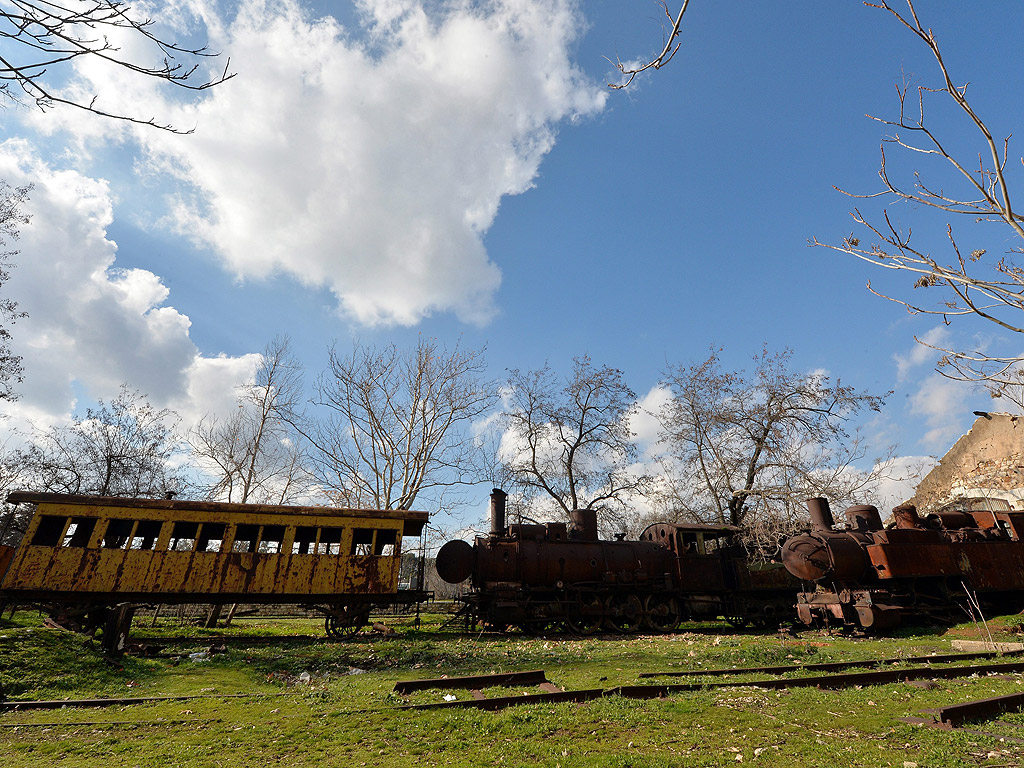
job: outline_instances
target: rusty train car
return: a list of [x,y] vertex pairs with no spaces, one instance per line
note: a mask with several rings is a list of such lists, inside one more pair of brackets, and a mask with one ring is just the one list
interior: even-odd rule
[[397,589],[403,538],[420,536],[428,513],[402,510],[371,510],[121,498],[16,492],[8,495],[8,503],[36,504],[36,511],[18,548],[0,546],[0,602],[39,605],[58,624],[88,632],[102,631],[104,646],[115,653],[123,646],[135,607],[144,604],[290,603],[311,607],[324,613],[326,633],[340,639],[359,631],[373,606],[419,603],[427,596],[423,591]]
[[739,529],[731,526],[709,526],[660,523],[646,528],[638,541],[603,541],[598,538],[595,512],[578,510],[570,528],[564,523],[505,525],[505,494],[497,489],[491,495],[490,534],[476,538],[473,544],[462,540],[449,541],[439,550],[436,562],[440,578],[455,585],[471,578],[471,589],[464,598],[469,619],[498,631],[514,626],[532,634],[560,629],[585,636],[603,630],[628,633],[644,629],[662,632],[672,631],[684,620],[724,617],[737,627],[752,621],[768,625],[791,617],[799,583],[779,564],[753,565],[735,539]]
[[1002,613],[1019,611],[1024,605],[1024,513],[1006,510],[949,509],[921,517],[911,504],[893,509],[893,522],[886,528],[874,506],[856,506],[846,510],[846,529],[836,528],[827,500],[820,498],[807,500],[811,518],[811,530],[789,539],[783,546],[783,562],[788,571],[805,584],[797,595],[797,616],[803,624],[841,625],[881,631],[907,622],[932,621],[948,622],[991,611]]

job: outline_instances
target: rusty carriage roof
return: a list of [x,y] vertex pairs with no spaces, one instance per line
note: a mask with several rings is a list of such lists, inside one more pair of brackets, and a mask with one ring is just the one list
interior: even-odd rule
[[142,509],[165,513],[166,519],[173,519],[176,513],[183,512],[238,516],[249,519],[255,516],[280,515],[303,517],[314,517],[378,519],[404,521],[403,536],[418,536],[429,519],[429,513],[421,511],[394,509],[364,509],[318,506],[251,504],[224,502],[133,498],[18,491],[7,494],[7,502],[13,504],[27,503],[38,505],[68,505],[86,507],[94,507]]

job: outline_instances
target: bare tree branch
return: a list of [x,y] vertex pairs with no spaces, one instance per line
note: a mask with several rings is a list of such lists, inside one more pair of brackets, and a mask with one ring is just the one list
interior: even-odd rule
[[[901,13],[884,1],[865,5],[886,11],[926,46],[942,77],[942,87],[919,86],[913,116],[908,109],[908,83],[897,88],[900,115],[894,120],[868,116],[897,131],[882,142],[879,176],[883,188],[874,194],[849,196],[864,198],[884,196],[958,216],[968,216],[973,223],[990,222],[1005,224],[1014,239],[1024,240],[1024,218],[1013,210],[1008,174],[1009,136],[999,142],[968,100],[968,85],[957,85],[943,57],[934,33],[922,24],[912,1],[907,0],[907,12]],[[867,287],[874,294],[904,306],[909,313],[940,316],[948,325],[952,318],[974,316],[1012,333],[1024,333],[1024,273],[1012,256],[1022,252],[1021,245],[1011,248],[1005,256],[995,258],[979,247],[967,253],[960,246],[952,222],[945,225],[950,255],[942,258],[915,246],[910,228],[904,231],[894,226],[886,210],[881,213],[881,222],[873,223],[856,208],[851,215],[858,226],[868,231],[868,244],[852,234],[837,244],[812,240],[810,244],[852,255],[876,267],[911,275],[914,289],[921,289],[925,296],[918,301]],[[1012,371],[1021,361],[989,356],[979,350],[941,349],[940,372],[965,381],[992,381],[996,391],[1017,376]],[[980,143],[976,168],[954,155],[947,142],[926,121],[926,100],[934,95],[948,99],[965,118]],[[944,191],[949,184],[932,184],[915,171],[912,185],[903,187],[890,176],[886,152],[887,144],[924,157],[938,158],[951,172],[952,181],[967,186],[962,194]]]
[[672,365],[665,371],[663,384],[673,397],[655,416],[660,420],[662,442],[669,451],[663,462],[666,474],[662,485],[663,506],[675,508],[677,515],[694,522],[744,525],[771,543],[803,514],[803,499],[819,494],[853,503],[875,484],[888,456],[873,461],[874,470],[858,471],[852,466],[866,457],[862,438],[846,429],[847,422],[862,412],[881,409],[885,396],[870,395],[818,374],[804,374],[790,371],[791,350],[772,355],[766,349],[756,358],[753,372],[722,370],[718,352],[713,350],[707,359],[693,366]]
[[506,389],[506,411],[502,425],[508,438],[501,455],[508,474],[524,494],[526,505],[548,503],[568,518],[574,510],[591,509],[598,511],[600,524],[609,531],[622,529],[627,503],[647,490],[651,478],[636,468],[638,450],[628,420],[637,410],[635,393],[625,384],[621,371],[608,367],[597,367],[585,356],[574,359],[573,374],[560,382],[548,366],[536,371],[511,370]]
[[[18,103],[24,98],[44,110],[61,103],[105,117],[151,126],[177,133],[191,133],[193,129],[181,130],[152,118],[144,118],[109,111],[98,105],[95,95],[88,101],[60,95],[49,83],[51,75],[82,57],[99,60],[142,77],[152,78],[186,90],[201,91],[224,82],[232,77],[229,59],[220,74],[209,78],[198,75],[200,60],[217,56],[205,47],[191,48],[161,37],[153,31],[154,20],[135,16],[130,5],[120,0],[75,0],[64,4],[42,0],[0,0],[0,95]],[[127,53],[116,38],[149,45],[149,54]],[[151,63],[135,57],[152,56]]]
[[355,344],[349,356],[331,348],[328,372],[319,379],[314,413],[293,420],[311,447],[312,469],[318,481],[336,503],[385,509],[411,509],[422,491],[438,491],[469,482],[476,447],[468,429],[472,422],[491,407],[496,396],[493,384],[483,378],[485,367],[482,350],[445,349],[434,340],[422,338],[414,350],[402,351],[392,344],[381,349]]
[[661,4],[671,26],[665,37],[664,47],[659,54],[645,64],[639,65],[626,64],[619,60],[612,62],[625,78],[625,82],[617,83],[608,83],[609,87],[615,89],[623,89],[629,86],[637,75],[649,69],[659,69],[671,61],[682,43],[675,41],[680,34],[682,20],[690,0],[684,0],[681,7],[674,17],[666,2]]

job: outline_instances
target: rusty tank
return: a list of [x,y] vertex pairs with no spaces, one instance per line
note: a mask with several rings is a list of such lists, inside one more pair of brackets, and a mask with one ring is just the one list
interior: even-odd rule
[[892,522],[885,526],[875,506],[854,506],[845,511],[845,526],[836,526],[826,498],[815,498],[807,501],[811,522],[810,530],[786,540],[781,554],[787,570],[806,585],[797,595],[797,616],[803,624],[835,624],[875,630],[888,629],[910,621],[930,620],[947,622],[965,619],[977,612],[1019,610],[1024,603],[1024,512],[948,508],[922,517],[912,504],[894,508]]

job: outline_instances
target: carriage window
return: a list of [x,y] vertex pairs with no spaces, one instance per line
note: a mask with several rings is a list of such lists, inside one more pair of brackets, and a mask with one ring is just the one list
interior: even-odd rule
[[340,547],[343,529],[330,527],[325,527],[320,529],[319,543],[316,550],[317,554],[325,554],[336,555],[340,554]]
[[270,525],[264,526],[258,549],[259,553],[273,554],[280,553],[281,551],[285,528],[281,525]]
[[171,537],[170,548],[173,551],[191,551],[195,549],[196,541],[200,524],[193,522],[184,522],[180,521],[174,523]]
[[370,529],[355,529],[353,533],[352,546],[350,552],[353,555],[370,555],[372,551],[374,530]]
[[162,525],[162,521],[144,520],[139,520],[130,544],[130,549],[135,550],[155,550],[157,541]]
[[376,539],[374,547],[374,554],[381,556],[394,556],[395,552],[396,534],[396,530],[378,530],[376,533]]
[[252,524],[239,524],[236,528],[236,535],[232,551],[237,552],[254,552],[256,549],[256,543],[258,538],[259,526]]
[[134,521],[121,519],[111,519],[103,536],[101,546],[105,549],[123,549],[127,544],[131,534]]
[[63,516],[43,515],[31,541],[31,544],[37,546],[55,546],[60,542],[61,538],[67,518]]
[[63,541],[63,546],[68,547],[86,547],[97,522],[96,518],[72,518],[72,521],[68,528]]
[[310,526],[299,526],[296,529],[292,547],[292,554],[309,554],[315,545],[317,528]]
[[198,540],[197,550],[201,552],[212,552],[217,553],[222,550],[223,541],[227,525],[224,523],[203,523]]

